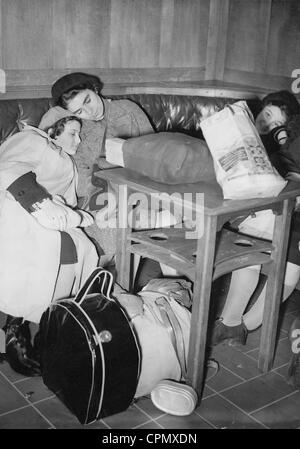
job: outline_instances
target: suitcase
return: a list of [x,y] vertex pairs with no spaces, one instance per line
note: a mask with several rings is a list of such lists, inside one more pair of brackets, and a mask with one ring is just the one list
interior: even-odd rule
[[76,416],[81,424],[87,424],[104,417],[126,410],[133,401],[137,386],[140,372],[140,352],[135,333],[124,310],[115,298],[111,296],[113,281],[112,274],[101,268],[97,268],[92,273],[78,293],[75,298],[54,301],[42,316],[40,323],[39,340],[41,359],[42,378],[46,386],[56,394],[61,400]]

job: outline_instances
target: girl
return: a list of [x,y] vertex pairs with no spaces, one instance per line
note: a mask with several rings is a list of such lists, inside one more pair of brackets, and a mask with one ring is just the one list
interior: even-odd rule
[[9,315],[5,328],[6,334],[6,358],[14,369],[26,375],[40,375],[38,364],[34,359],[27,323],[23,320],[39,323],[40,317],[53,299],[59,299],[75,294],[91,271],[97,266],[98,258],[95,247],[81,229],[92,224],[93,219],[87,212],[77,209],[77,171],[73,159],[80,141],[81,120],[76,117],[63,117],[59,113],[46,122],[45,131],[29,126],[6,140],[0,147],[0,246],[1,250],[0,269],[1,296],[0,301],[0,310]]

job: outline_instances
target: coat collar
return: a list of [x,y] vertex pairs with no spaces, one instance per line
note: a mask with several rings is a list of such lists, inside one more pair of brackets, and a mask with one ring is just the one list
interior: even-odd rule
[[22,127],[21,132],[26,132],[31,131],[29,132],[34,132],[47,140],[51,147],[57,150],[62,150],[61,147],[56,144],[55,140],[54,140],[44,131],[39,128],[35,127],[31,125],[25,124],[27,123],[21,123]]

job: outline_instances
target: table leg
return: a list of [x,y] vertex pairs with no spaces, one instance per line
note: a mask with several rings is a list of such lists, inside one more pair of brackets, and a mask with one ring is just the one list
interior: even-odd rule
[[269,371],[272,367],[275,349],[279,312],[281,300],[283,282],[285,273],[286,261],[286,256],[288,243],[290,223],[294,205],[294,199],[286,199],[283,203],[283,207],[282,214],[275,217],[275,222],[273,240],[274,250],[272,253],[272,259],[268,276],[264,311],[259,353],[258,366],[261,371],[265,372]]
[[129,291],[130,285],[130,267],[131,255],[128,249],[128,236],[131,231],[129,228],[128,217],[128,185],[119,185],[119,189],[117,197],[118,212],[117,229],[117,238],[116,263],[117,281],[121,286],[123,288]]
[[196,270],[194,289],[189,346],[187,373],[187,381],[196,391],[200,401],[204,378],[204,371],[206,359],[206,340],[209,310],[211,289],[215,252],[217,225],[217,217],[204,216],[204,230],[203,237],[198,239],[197,245]]

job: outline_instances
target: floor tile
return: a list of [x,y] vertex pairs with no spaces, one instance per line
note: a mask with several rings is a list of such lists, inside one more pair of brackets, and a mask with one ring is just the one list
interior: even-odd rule
[[235,349],[226,345],[218,345],[215,349],[213,355],[215,359],[227,369],[232,372],[236,375],[245,380],[256,376],[260,374],[257,365],[257,361],[252,359],[245,354]]
[[115,429],[131,429],[135,427],[139,426],[145,423],[149,420],[149,417],[139,409],[133,405],[129,407],[129,409],[124,412],[102,419],[110,428]]
[[0,373],[0,415],[2,414],[28,405],[28,403],[20,393],[10,384],[8,380],[6,380]]
[[270,428],[275,429],[295,429],[300,427],[300,392],[297,391],[290,396],[274,403],[252,414],[252,416],[258,419]]
[[[275,351],[275,355],[273,365],[273,369],[289,363],[292,354],[290,344],[288,337],[285,337],[277,342],[276,348]],[[256,350],[251,351],[247,354],[249,355],[256,360],[258,360],[259,353],[258,349]]]
[[244,429],[265,428],[265,427],[247,414],[240,410],[232,404],[225,399],[218,395],[206,399],[201,402],[200,406],[196,409],[196,413],[207,422],[218,428],[238,429],[242,428]]
[[224,389],[238,384],[242,382],[243,380],[232,372],[227,369],[222,365],[220,365],[220,368],[218,374],[208,381],[207,384],[210,387],[215,391],[220,391]]
[[34,377],[30,378],[27,378],[14,384],[15,386],[29,401],[33,403],[47,398],[54,397],[54,393],[47,388],[43,382],[42,377]]
[[12,382],[14,382],[25,379],[26,377],[14,371],[7,362],[2,362],[4,363],[0,363],[0,373],[2,373]]
[[274,372],[275,372],[283,378],[285,382],[289,382],[288,377],[289,364],[286,364],[274,370]]
[[141,409],[149,418],[155,419],[159,417],[165,413],[163,412],[156,407],[155,406],[152,402],[150,398],[148,398],[142,397],[137,400],[135,404],[137,408]]
[[147,423],[137,427],[137,429],[144,430],[153,429],[160,430],[163,428],[154,421],[149,421],[151,422],[147,422]]
[[195,413],[191,414],[191,415],[183,417],[178,416],[174,416],[167,414],[156,420],[164,429],[210,429],[215,428],[208,423]]
[[56,397],[44,400],[35,404],[35,406],[53,425],[57,429],[77,429],[100,428],[107,429],[107,427],[100,421],[86,425],[82,425],[78,420],[62,402]]
[[42,417],[32,406],[28,406],[28,407],[0,416],[0,429],[49,429],[49,422]]
[[281,376],[275,373],[271,372],[237,386],[223,392],[221,394],[240,408],[249,413],[266,405],[280,399],[294,391],[295,389],[288,385]]
[[210,396],[215,394],[215,391],[212,389],[211,389],[206,383],[202,392],[202,399],[203,399]]

